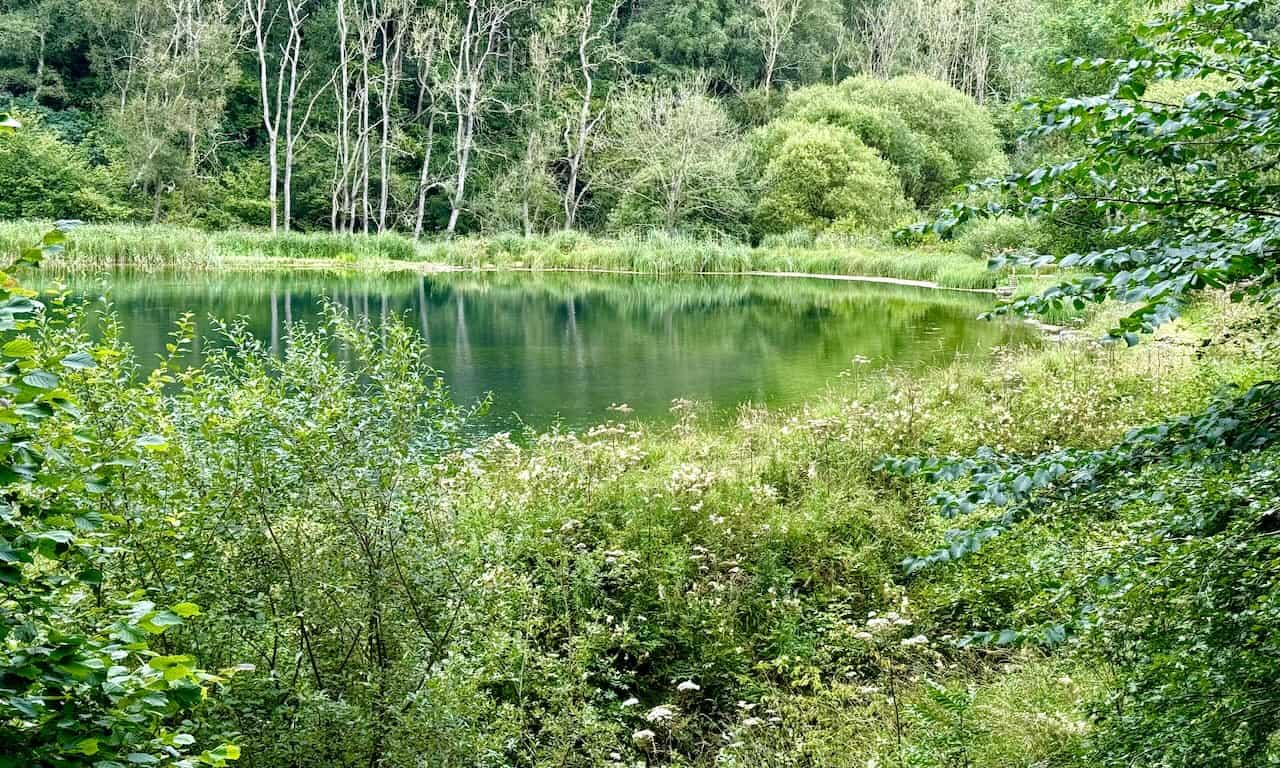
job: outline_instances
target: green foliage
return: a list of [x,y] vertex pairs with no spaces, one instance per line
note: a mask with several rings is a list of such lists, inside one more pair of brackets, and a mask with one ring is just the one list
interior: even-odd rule
[[1041,98],[1059,98],[1083,96],[1104,91],[1110,84],[1109,74],[1105,71],[1060,65],[1075,58],[1126,57],[1131,53],[1132,30],[1139,25],[1149,10],[1146,4],[1132,0],[1076,0],[1070,3],[1056,4],[1041,16],[1031,43],[1023,53],[1032,59],[1036,75],[1031,91]]
[[740,149],[737,133],[722,105],[702,93],[701,83],[695,81],[670,88],[638,87],[613,102],[606,165],[608,169],[599,182],[617,199],[608,219],[612,230],[664,230],[669,234],[681,232],[706,235],[740,230],[747,204],[744,186],[736,174]]
[[754,215],[754,228],[760,234],[781,233],[796,229],[820,232],[829,230],[848,233],[882,230],[905,218],[911,209],[905,199],[893,168],[859,140],[853,132],[843,128],[793,121],[777,121],[761,129],[753,138],[753,153],[759,169],[760,191]]
[[[425,348],[414,332],[398,323],[376,332],[331,306],[319,328],[290,327],[283,359],[236,324],[221,327],[221,344],[200,371],[180,371],[175,361],[191,344],[190,329],[180,325],[166,364],[148,379],[123,389],[132,360],[118,355],[81,386],[87,412],[82,432],[106,443],[143,443],[157,429],[163,450],[149,451],[123,479],[101,493],[101,504],[131,511],[129,545],[135,553],[184,552],[184,557],[143,558],[123,563],[117,577],[177,589],[199,601],[216,620],[192,629],[179,641],[181,650],[200,648],[220,662],[250,657],[262,676],[228,692],[220,706],[245,715],[223,714],[232,722],[244,717],[244,749],[266,760],[318,764],[347,755],[369,765],[369,754],[390,750],[398,719],[453,643],[478,565],[453,549],[448,512],[438,494],[448,468],[437,463],[458,437],[462,415],[448,403],[441,380],[425,362]],[[338,751],[323,730],[337,721],[351,739]]]
[[[1089,566],[1109,575],[1095,590],[1096,629],[1086,637],[1088,651],[1119,671],[1114,686],[1097,704],[1095,714],[1100,724],[1093,746],[1102,766],[1128,765],[1127,755],[1142,754],[1158,765],[1271,765],[1280,759],[1280,719],[1277,715],[1280,677],[1272,660],[1280,646],[1280,590],[1275,567],[1280,560],[1276,515],[1270,501],[1280,496],[1277,456],[1273,450],[1207,476],[1202,468],[1151,472],[1128,485],[1124,524],[1114,537],[1124,543],[1124,555],[1103,556]],[[1086,510],[1115,503],[1109,497],[1082,500]]]
[[270,202],[263,198],[262,190],[267,187],[268,170],[265,163],[249,161],[230,168],[223,172],[209,188],[208,212],[202,215],[201,219],[210,226],[221,229],[249,226],[265,226],[270,224]]
[[[1106,447],[1019,452],[1000,447],[940,460],[887,458],[884,469],[944,485],[932,500],[946,517],[964,521],[946,534],[945,546],[904,563],[909,574],[962,559],[1010,532],[1066,515],[1103,524],[1117,514],[1126,518],[1101,549],[1103,556],[1085,560],[1075,580],[1041,587],[1052,591],[1054,609],[1024,627],[979,631],[969,642],[1060,644],[1072,635],[1114,669],[1115,690],[1098,708],[1092,758],[1104,765],[1132,765],[1134,760],[1161,766],[1270,764],[1277,758],[1272,618],[1276,601],[1273,536],[1274,456],[1280,405],[1273,350],[1260,346],[1261,381],[1223,392],[1203,410],[1134,429]],[[1115,299],[1137,305],[1115,323],[1108,335],[1130,345],[1177,317],[1193,297],[1209,289],[1230,289],[1232,298],[1272,307],[1276,291],[1275,255],[1280,249],[1280,212],[1272,173],[1280,147],[1273,115],[1280,75],[1280,54],[1241,31],[1256,2],[1235,3],[1197,3],[1147,26],[1144,39],[1126,59],[1073,62],[1076,70],[1109,72],[1115,83],[1106,95],[1047,103],[1041,109],[1043,134],[1085,134],[1079,157],[988,184],[1007,196],[980,209],[960,204],[935,229],[1007,210],[1037,215],[1085,204],[1103,212],[1120,244],[1108,249],[1053,258],[1015,255],[995,262],[1080,268],[1091,273],[1001,309],[1022,314]],[[1257,324],[1253,331],[1270,340],[1275,327]],[[1188,88],[1187,79],[1209,79],[1204,90]],[[1099,400],[1086,400],[1077,407],[1100,408]]]
[[973,766],[971,747],[975,739],[974,722],[977,718],[975,707],[977,688],[951,688],[927,678],[923,682],[923,698],[912,706],[912,715],[919,721],[923,736],[906,754],[906,764],[914,766]]
[[1008,166],[1001,152],[1001,142],[988,114],[968,96],[945,83],[926,77],[909,76],[883,80],[861,77],[848,79],[839,86],[850,99],[869,106],[892,109],[917,133],[933,141],[954,163],[960,179],[970,179],[1001,172]]
[[[101,172],[90,167],[81,150],[60,140],[56,135],[38,126],[0,134],[0,189],[5,190],[0,200],[0,218],[11,219],[34,218],[75,218],[100,221],[109,221],[124,218],[128,210],[112,199],[111,188]],[[21,122],[29,122],[27,116],[19,114],[14,117]]]
[[1037,238],[1038,223],[1014,215],[996,218],[980,219],[967,224],[955,234],[954,247],[968,256],[988,260],[1010,252],[1014,252],[1032,247]]
[[961,180],[961,171],[955,160],[931,138],[912,129],[898,112],[890,107],[853,100],[845,88],[834,86],[811,86],[796,91],[789,96],[783,114],[786,118],[841,127],[850,130],[865,144],[873,149],[897,171],[906,194],[917,206],[927,206],[953,190]]
[[750,20],[745,8],[718,0],[661,0],[643,5],[627,25],[622,48],[642,72],[678,77],[684,77],[703,72],[720,72],[729,77],[746,74],[755,68],[755,64],[747,30]]
[[[158,605],[140,591],[118,593],[108,571],[128,522],[103,503],[76,503],[95,498],[148,451],[164,448],[164,440],[151,435],[117,451],[97,443],[80,431],[83,410],[70,391],[76,377],[92,375],[104,350],[92,348],[73,330],[76,318],[56,295],[48,306],[6,274],[0,302],[3,365],[0,382],[7,394],[0,409],[3,502],[0,506],[0,667],[0,766],[100,767],[133,764],[164,766],[222,766],[239,756],[238,748],[227,744],[205,752],[194,752],[195,738],[180,717],[196,708],[222,678],[200,670],[193,655],[158,652],[150,646],[201,612],[194,603]],[[46,253],[60,250],[68,235],[61,228],[47,233],[39,245],[22,250],[17,266],[38,265]],[[69,460],[69,451],[84,457],[82,461]]]

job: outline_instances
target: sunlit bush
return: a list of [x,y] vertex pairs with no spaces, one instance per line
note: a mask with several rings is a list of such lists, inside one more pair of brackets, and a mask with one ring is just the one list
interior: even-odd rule
[[1007,163],[1001,152],[1001,140],[988,114],[970,97],[945,83],[922,76],[910,76],[884,80],[862,77],[847,79],[839,87],[852,101],[893,110],[915,131],[933,140],[955,163],[962,181],[1004,171]]
[[955,160],[930,137],[915,130],[893,109],[851,99],[842,87],[819,85],[800,89],[789,97],[783,116],[787,118],[842,127],[851,131],[866,145],[873,148],[896,169],[907,196],[918,205],[927,206],[955,187],[961,179],[961,171]]
[[844,128],[793,121],[779,121],[763,128],[754,136],[753,161],[759,170],[759,196],[754,215],[754,228],[759,235],[784,233],[793,230],[856,232],[887,229],[905,220],[911,211],[892,166],[861,142],[853,132]]

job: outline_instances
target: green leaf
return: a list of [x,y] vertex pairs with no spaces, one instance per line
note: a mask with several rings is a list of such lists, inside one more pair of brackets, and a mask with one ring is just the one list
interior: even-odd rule
[[58,386],[60,380],[56,375],[42,370],[37,370],[26,374],[22,379],[23,383],[34,388],[47,390],[52,389]]
[[35,353],[36,349],[34,343],[27,339],[13,339],[0,348],[0,352],[5,356],[13,358],[31,358]]
[[92,369],[97,367],[97,364],[93,357],[87,352],[76,352],[65,357],[60,361],[61,365],[67,368],[78,370]]
[[150,634],[161,634],[171,626],[181,626],[184,622],[180,616],[170,611],[162,610],[147,615],[138,622],[138,626]]
[[167,446],[167,441],[163,436],[152,434],[148,434],[138,438],[135,443],[138,447],[150,450],[160,450]]
[[86,738],[78,742],[75,747],[74,751],[87,756],[92,756],[98,753],[99,749],[99,740],[96,738]]
[[200,607],[194,603],[188,602],[181,602],[171,607],[172,612],[183,618],[191,618],[200,614]]
[[216,765],[224,761],[234,761],[240,758],[241,752],[239,746],[228,744],[224,744],[204,754]]

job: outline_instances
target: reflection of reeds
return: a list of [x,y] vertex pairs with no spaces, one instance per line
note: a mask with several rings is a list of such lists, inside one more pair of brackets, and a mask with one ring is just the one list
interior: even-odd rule
[[155,271],[120,269],[87,274],[78,270],[61,270],[56,265],[41,276],[70,282],[82,289],[104,284],[116,301],[144,301],[179,294],[196,302],[252,303],[276,292],[329,296],[353,294],[389,295],[405,302],[418,293],[420,281],[427,296],[442,296],[457,292],[518,302],[531,299],[564,302],[572,300],[600,300],[624,315],[647,315],[657,312],[686,312],[758,304],[796,312],[837,311],[843,306],[880,304],[893,307],[896,314],[911,316],[944,308],[971,318],[993,306],[992,296],[938,291],[882,284],[734,276],[645,276],[572,273],[449,272],[426,275],[403,271],[382,272],[321,270],[260,270],[255,272],[184,270]]
[[[779,239],[759,248],[737,242],[699,239],[661,234],[626,236],[606,240],[569,232],[533,238],[499,235],[417,243],[398,235],[334,235],[326,233],[271,233],[247,230],[211,232],[166,225],[86,225],[75,232],[64,254],[55,259],[61,266],[92,269],[125,264],[150,268],[173,266],[209,268],[237,261],[299,260],[326,261],[337,265],[397,261],[431,262],[472,268],[565,269],[594,269],[655,275],[725,273],[736,274],[756,271],[885,277],[934,283],[945,287],[991,289],[1005,278],[988,270],[980,260],[940,249],[905,250],[859,241],[821,238],[814,242]],[[10,252],[37,240],[50,224],[46,222],[0,223],[0,250]]]

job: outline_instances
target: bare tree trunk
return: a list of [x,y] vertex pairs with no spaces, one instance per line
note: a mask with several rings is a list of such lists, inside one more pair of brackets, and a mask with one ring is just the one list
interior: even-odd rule
[[804,0],[754,0],[755,8],[760,15],[757,20],[756,32],[763,49],[765,64],[762,86],[765,91],[770,91],[780,58],[782,49],[789,38],[797,20]]
[[370,89],[370,72],[368,55],[372,46],[362,47],[362,61],[360,91],[360,145],[361,149],[360,184],[360,212],[363,233],[368,235],[370,228],[370,218],[372,210],[370,203],[370,143],[369,138],[371,134]]
[[[590,184],[584,181],[583,174],[589,148],[593,137],[606,111],[602,108],[593,115],[592,104],[594,96],[594,74],[602,62],[593,59],[592,55],[617,21],[622,0],[615,0],[605,21],[596,28],[594,18],[594,1],[587,0],[581,9],[578,18],[578,70],[582,81],[576,123],[566,131],[568,177],[565,184],[563,203],[566,231],[576,226],[579,211]],[[612,52],[606,50],[601,58],[607,58]]]
[[41,97],[44,83],[45,67],[45,58],[47,31],[42,28],[38,35],[38,53],[34,87],[33,92],[33,100],[38,105]]
[[423,159],[420,170],[414,228],[414,239],[420,239],[423,233],[426,199],[430,186],[430,170],[433,148],[435,124],[435,115],[433,110],[428,122]]
[[413,239],[422,239],[422,224],[426,218],[426,194],[430,190],[431,168],[431,149],[435,140],[435,114],[433,113],[426,124],[426,145],[422,154],[422,171],[417,178],[417,211],[413,219]]
[[335,163],[333,187],[331,191],[331,229],[335,232],[348,230],[345,216],[349,195],[349,172],[351,159],[350,136],[350,70],[349,27],[346,0],[337,0],[336,11],[336,24],[338,51],[338,75],[334,83],[337,118],[337,129],[335,139]]
[[[267,136],[269,175],[268,199],[270,206],[270,226],[273,233],[279,229],[279,131],[282,113],[282,93],[284,86],[284,74],[288,67],[293,48],[293,29],[274,73],[269,72],[271,33],[279,12],[279,8],[269,8],[267,0],[244,0],[245,13],[252,32],[254,49],[258,65],[259,92],[262,121]],[[272,93],[272,73],[275,77],[274,100]]]
[[382,69],[382,84],[379,95],[381,114],[379,157],[379,201],[377,229],[381,233],[387,229],[387,224],[391,174],[390,159],[392,147],[393,110],[400,79],[402,64],[402,45],[407,23],[398,4],[391,3],[377,21],[382,37],[381,57]]
[[283,189],[283,228],[287,233],[292,228],[292,178],[298,140],[305,130],[317,98],[324,89],[319,89],[310,101],[300,122],[295,120],[296,102],[303,83],[309,76],[309,70],[299,70],[303,41],[303,26],[306,16],[304,9],[307,0],[287,0],[287,10],[289,18],[288,59],[288,84],[284,107],[285,113],[285,147]]
[[447,17],[430,14],[419,19],[418,26],[413,30],[410,50],[417,67],[416,79],[418,87],[417,104],[414,120],[418,121],[427,116],[423,146],[423,154],[418,181],[414,222],[414,239],[420,239],[423,233],[427,195],[433,185],[431,171],[438,106],[438,91],[434,69],[440,49],[450,43],[452,31]]
[[525,4],[527,0],[463,0],[465,20],[460,27],[456,45],[451,53],[452,84],[451,93],[457,121],[454,150],[456,171],[450,202],[451,208],[446,232],[454,235],[466,197],[466,189],[476,137],[476,126],[481,112],[492,97],[491,64],[499,54],[499,45],[509,17]]

